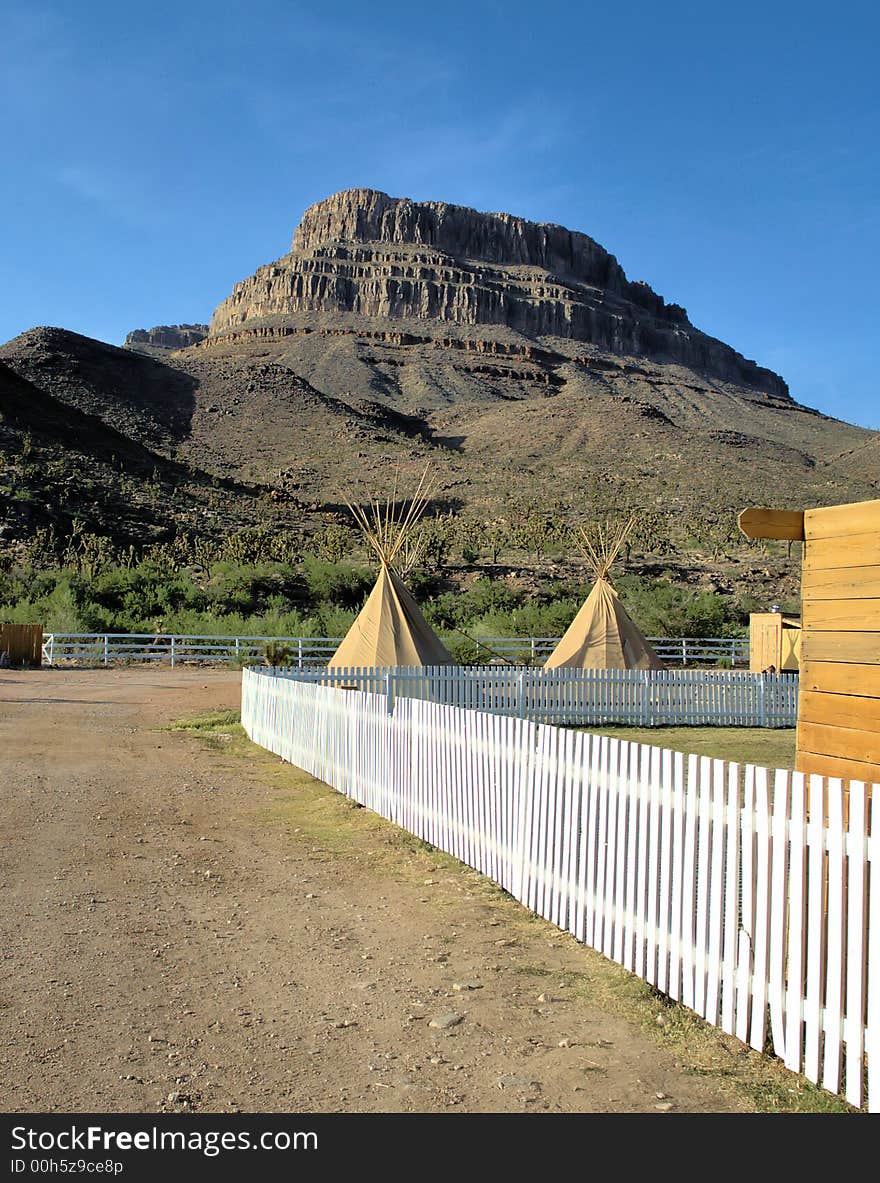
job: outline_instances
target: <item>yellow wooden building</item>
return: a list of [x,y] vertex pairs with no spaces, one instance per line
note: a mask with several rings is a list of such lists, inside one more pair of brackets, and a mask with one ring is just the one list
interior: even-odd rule
[[751,613],[750,618],[750,669],[754,672],[798,672],[800,661],[801,621],[799,617],[777,612]]
[[804,544],[802,570],[802,630],[796,767],[800,771],[880,783],[880,499],[798,512],[752,509],[740,514],[740,528],[751,538],[801,539]]

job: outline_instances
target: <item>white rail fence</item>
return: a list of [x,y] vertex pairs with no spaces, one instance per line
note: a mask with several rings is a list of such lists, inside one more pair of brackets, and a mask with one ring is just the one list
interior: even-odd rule
[[275,669],[271,673],[332,686],[384,694],[389,712],[396,697],[418,698],[453,706],[524,717],[543,723],[594,725],[614,723],[644,726],[687,725],[794,727],[797,721],[798,676],[723,670],[581,670],[562,668],[547,671],[525,667],[440,666],[415,668]]
[[846,794],[839,780],[735,764],[412,698],[397,697],[389,714],[386,695],[354,692],[243,670],[242,722],[252,740],[491,878],[527,907],[761,1052],[768,1045],[792,1069],[857,1106],[880,1112],[880,795],[854,781]]
[[46,633],[42,643],[43,660],[48,665],[110,665],[119,663],[170,662],[172,668],[179,664],[198,663],[224,664],[231,661],[262,662],[268,644],[287,649],[289,659],[302,668],[311,664],[326,664],[338,646],[340,640],[333,638],[311,638],[254,636],[188,635],[144,633]]
[[[342,637],[287,637],[126,633],[54,633],[43,634],[43,660],[47,665],[96,664],[108,665],[123,662],[167,661],[173,666],[184,663],[223,663],[229,661],[262,661],[266,646],[270,644],[288,649],[288,661],[300,668],[315,665],[325,665],[337,648]],[[651,642],[661,659],[671,665],[690,666],[730,662],[732,667],[749,665],[749,643],[747,638],[650,638]],[[477,648],[487,662],[495,654],[499,659],[529,665],[542,664],[555,647],[560,638],[479,637]],[[444,637],[447,646],[462,642],[463,635]]]

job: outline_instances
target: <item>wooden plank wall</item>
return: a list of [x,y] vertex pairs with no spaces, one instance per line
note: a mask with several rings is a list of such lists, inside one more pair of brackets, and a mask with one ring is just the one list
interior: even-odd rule
[[802,642],[796,767],[800,771],[880,783],[880,500],[806,511],[804,517],[805,539],[802,580]]
[[11,666],[41,666],[43,629],[43,625],[0,624],[0,653],[8,653]]

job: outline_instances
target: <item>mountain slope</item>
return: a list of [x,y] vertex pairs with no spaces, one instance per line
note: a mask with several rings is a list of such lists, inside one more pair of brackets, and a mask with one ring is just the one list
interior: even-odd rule
[[[322,512],[338,508],[341,488],[364,492],[390,487],[397,466],[414,473],[429,463],[446,502],[493,516],[509,514],[512,503],[557,501],[574,516],[624,500],[665,514],[730,521],[744,504],[762,502],[799,507],[874,497],[880,490],[880,436],[801,407],[782,378],[693,327],[684,309],[625,276],[616,259],[588,236],[561,228],[434,202],[412,203],[369,190],[348,190],[306,210],[288,253],[240,283],[218,307],[203,338],[204,325],[166,326],[131,333],[122,349],[58,329],[33,329],[1,347],[9,429],[0,439],[13,455],[24,430],[52,434],[52,448],[104,473],[108,448],[136,484],[148,467],[177,466],[168,482],[192,485],[195,502],[222,486],[222,512],[183,513],[188,529],[215,532],[303,506]],[[139,500],[130,496],[126,535],[135,534]],[[177,511],[169,501],[168,514],[147,531],[173,528]]]

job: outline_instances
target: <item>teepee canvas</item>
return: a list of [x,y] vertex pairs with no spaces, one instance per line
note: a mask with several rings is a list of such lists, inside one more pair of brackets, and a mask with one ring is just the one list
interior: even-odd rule
[[633,517],[611,537],[606,527],[598,527],[596,544],[581,528],[579,542],[583,553],[595,573],[596,582],[590,594],[557,646],[544,665],[545,669],[564,667],[586,669],[663,669],[663,665],[644,636],[628,615],[608,578],[608,572],[634,525]]
[[328,664],[330,668],[385,668],[401,666],[427,666],[453,664],[453,659],[429,626],[412,595],[406,587],[395,564],[405,573],[418,556],[411,548],[412,531],[427,505],[428,495],[425,490],[426,472],[409,504],[398,512],[395,497],[389,498],[383,506],[377,500],[371,503],[369,514],[349,500],[349,507],[378,558],[380,567],[376,583],[364,606]]

